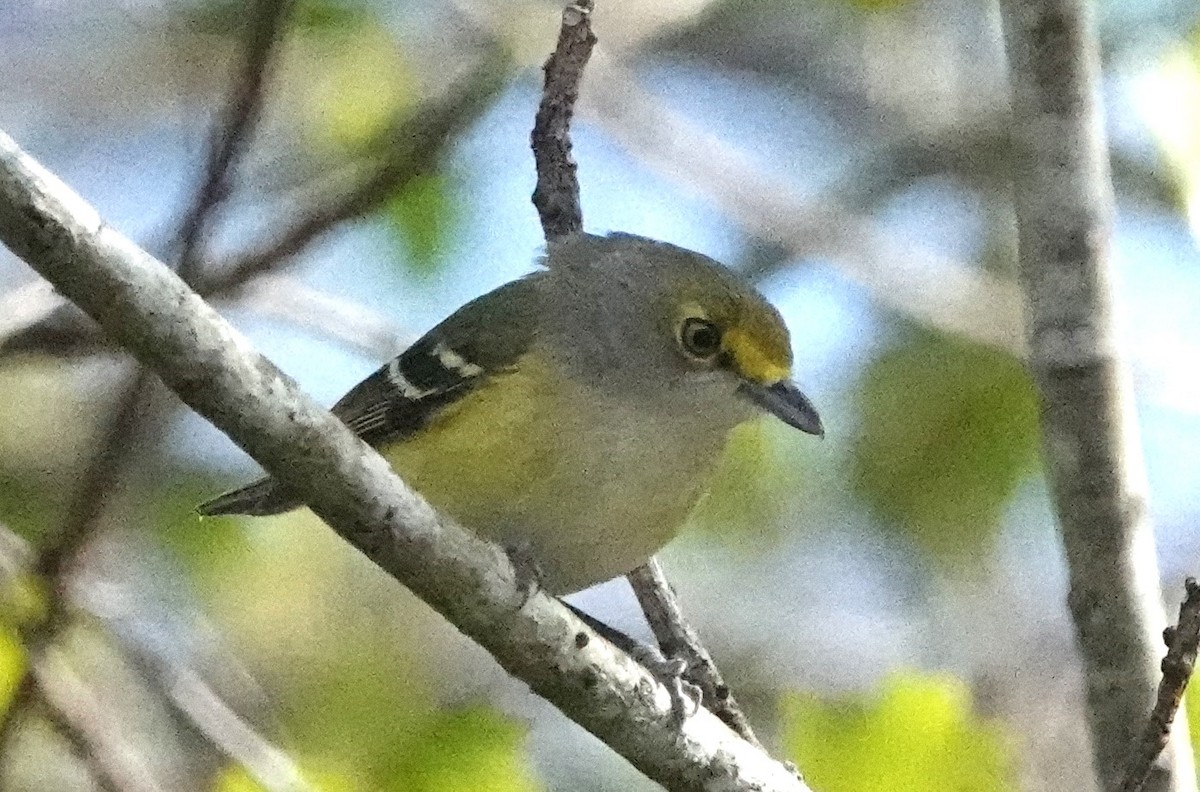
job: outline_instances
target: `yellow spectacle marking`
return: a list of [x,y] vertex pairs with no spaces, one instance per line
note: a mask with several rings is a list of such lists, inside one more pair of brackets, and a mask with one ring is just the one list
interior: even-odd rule
[[737,370],[743,377],[758,383],[766,385],[773,384],[788,377],[790,373],[790,362],[764,350],[751,335],[740,329],[734,327],[725,334],[725,347],[732,356]]

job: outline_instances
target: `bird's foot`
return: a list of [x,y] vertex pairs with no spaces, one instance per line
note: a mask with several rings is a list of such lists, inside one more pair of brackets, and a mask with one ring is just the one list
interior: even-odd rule
[[524,607],[532,597],[541,587],[541,582],[543,578],[543,570],[534,552],[531,544],[525,541],[506,543],[502,546],[514,570],[516,586],[521,595],[518,611]]
[[688,669],[688,663],[680,658],[665,657],[657,649],[638,643],[638,649],[633,652],[633,657],[664,684],[670,693],[672,713],[677,722],[681,723],[698,712],[703,702],[702,688],[683,678]]
[[655,647],[639,642],[625,633],[610,626],[568,602],[559,601],[601,636],[628,654],[668,688],[671,699],[671,709],[676,720],[679,724],[699,711],[703,698],[701,688],[682,678],[689,666],[684,659],[667,657]]

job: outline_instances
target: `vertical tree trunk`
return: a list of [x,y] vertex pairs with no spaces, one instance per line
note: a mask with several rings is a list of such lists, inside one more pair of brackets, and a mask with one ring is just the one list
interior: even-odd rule
[[[1000,0],[1010,65],[1016,158],[1014,178],[1022,286],[1025,298],[1030,366],[1041,396],[1043,450],[1069,570],[1069,604],[1085,669],[1094,763],[1103,790],[1117,790],[1128,758],[1153,704],[1164,621],[1153,537],[1147,514],[1147,489],[1128,376],[1117,350],[1112,326],[1109,248],[1113,202],[1099,94],[1098,52],[1090,10],[1086,0]],[[1149,789],[1180,791],[1196,789],[1185,723],[1180,722]]]

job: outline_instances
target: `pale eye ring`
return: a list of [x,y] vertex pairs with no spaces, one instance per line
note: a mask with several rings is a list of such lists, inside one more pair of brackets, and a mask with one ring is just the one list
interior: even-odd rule
[[693,317],[685,320],[680,327],[679,336],[679,341],[684,351],[690,356],[700,360],[708,360],[720,353],[722,337],[721,332],[717,325],[708,320]]

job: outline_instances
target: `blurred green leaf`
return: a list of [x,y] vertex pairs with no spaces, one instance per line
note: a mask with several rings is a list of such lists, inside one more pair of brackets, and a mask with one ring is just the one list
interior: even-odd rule
[[1185,209],[1193,234],[1200,233],[1200,27],[1192,34],[1190,42],[1168,48],[1152,69],[1148,69],[1137,79],[1136,90],[1130,93],[1134,104],[1158,146],[1167,166],[1166,171],[1175,184],[1178,207]]
[[173,552],[175,560],[187,568],[193,583],[203,591],[211,592],[229,586],[230,568],[252,552],[245,521],[239,519],[202,517],[195,512],[196,505],[228,488],[230,481],[223,482],[185,470],[173,470],[159,480],[160,485],[146,502],[149,512],[144,524],[157,528],[157,539]]
[[0,367],[0,523],[36,545],[57,528],[78,475],[81,462],[93,451],[96,412],[107,408],[109,377],[97,373],[87,388],[81,387],[77,370],[50,357],[20,356],[6,359]]
[[[363,23],[370,16],[370,7],[367,0],[298,0],[291,13],[290,24],[294,29],[307,33],[343,32]],[[244,0],[208,0],[187,11],[193,31],[214,34],[230,34],[241,31],[245,28],[247,17],[247,6]]]
[[8,628],[0,628],[0,712],[5,711],[10,703],[25,671],[26,660],[23,647],[17,634]]
[[[352,774],[324,764],[313,768],[302,759],[298,763],[303,780],[313,792],[365,792],[369,788]],[[271,792],[269,789],[255,781],[242,766],[234,764],[227,767],[217,775],[213,788],[214,792]]]
[[409,744],[394,753],[395,761],[379,779],[380,783],[400,792],[525,792],[542,788],[533,779],[525,763],[522,747],[525,731],[523,727],[485,705],[438,712],[422,732]]
[[[306,508],[267,518],[198,518],[194,505],[222,489],[201,476],[180,472],[166,480],[150,504],[151,511],[144,523],[162,526],[158,535],[188,574],[188,581],[205,603],[206,614],[231,641],[253,677],[278,701],[277,717],[285,732],[279,743],[309,759],[313,768],[335,767],[330,779],[366,778],[376,762],[422,727],[432,706],[428,671],[429,637],[423,632],[433,618],[383,573],[372,566]],[[226,780],[228,784],[252,783],[235,775]]]
[[[1194,753],[1200,756],[1200,695],[1193,692],[1185,694],[1182,708],[1188,720],[1190,742]],[[1200,779],[1200,768],[1197,768],[1198,779]]]
[[1014,765],[1000,726],[974,716],[964,684],[948,676],[927,676],[908,673],[889,676],[877,694],[828,703],[809,695],[791,694],[783,702],[786,747],[812,788],[827,792],[921,792],[944,790],[955,792],[999,792],[1016,789]]
[[[0,625],[20,631],[44,622],[49,615],[50,601],[46,586],[41,577],[31,572],[9,575],[0,589]],[[0,653],[0,663],[3,663],[2,651]]]
[[299,0],[293,12],[292,25],[302,31],[317,33],[331,31],[343,31],[361,25],[370,17],[372,4],[365,0]]
[[[778,530],[797,490],[804,466],[798,463],[808,451],[801,446],[805,436],[783,427],[775,419],[763,419],[739,426],[734,430],[707,494],[691,517],[694,524],[729,542],[731,549],[770,549],[772,532]],[[763,541],[745,542],[746,532],[752,532]]]
[[861,495],[881,514],[906,530],[914,540],[943,559],[961,560],[995,535],[1003,509],[1021,480],[1035,469],[1037,458],[1037,406],[1033,385],[1019,362],[1004,353],[964,341],[918,331],[871,363],[857,389],[861,408],[861,428],[853,449],[854,483]]
[[835,2],[845,2],[854,7],[868,11],[879,12],[888,11],[899,8],[908,4],[909,0],[835,0]]
[[306,112],[309,136],[313,143],[337,150],[357,150],[376,140],[388,130],[418,99],[414,70],[404,57],[403,50],[389,30],[376,20],[369,20],[351,31],[341,32],[320,45],[313,44],[314,53],[320,53],[319,70],[311,71]]
[[434,173],[415,175],[387,205],[386,214],[391,229],[405,250],[404,260],[408,272],[420,278],[426,278],[436,273],[445,259],[446,245],[462,216],[462,209],[455,186],[443,173]]
[[42,470],[26,469],[19,471],[0,470],[0,520],[7,528],[35,545],[45,540],[47,536],[59,523],[65,510],[64,492],[61,486],[55,487]]

